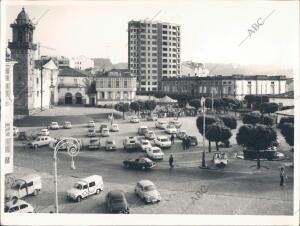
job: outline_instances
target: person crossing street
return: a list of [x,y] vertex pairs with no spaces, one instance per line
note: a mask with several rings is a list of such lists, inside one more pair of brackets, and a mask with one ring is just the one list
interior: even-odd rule
[[169,158],[170,171],[172,169],[173,169],[174,166],[173,163],[174,160],[172,154],[171,154]]

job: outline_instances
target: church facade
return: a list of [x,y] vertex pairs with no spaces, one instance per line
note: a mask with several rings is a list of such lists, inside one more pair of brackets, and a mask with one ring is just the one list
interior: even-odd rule
[[47,61],[37,60],[35,56],[36,55],[37,45],[33,41],[33,34],[35,27],[30,18],[23,7],[22,10],[18,15],[15,21],[11,25],[13,37],[11,42],[7,43],[11,53],[11,58],[18,62],[14,65],[13,83],[14,97],[14,113],[16,117],[30,115],[34,113],[45,109],[57,103],[57,82],[58,68],[54,62],[51,59]]

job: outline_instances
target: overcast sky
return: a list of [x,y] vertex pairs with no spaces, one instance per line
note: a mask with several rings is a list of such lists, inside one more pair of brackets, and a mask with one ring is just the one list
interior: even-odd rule
[[[47,2],[18,2],[8,1],[6,9],[6,39],[12,39],[10,26],[23,6],[31,18],[39,18],[46,10],[50,10],[39,22],[34,33],[34,41],[39,42],[44,46],[55,48],[55,52],[41,47],[41,55],[63,55],[69,57],[84,55],[91,58],[98,57],[110,58],[113,63],[122,62],[127,62],[127,24],[129,20],[151,19],[157,12],[162,11],[154,20],[176,23],[181,25],[181,59],[201,62],[255,64],[272,64],[293,65],[298,49],[299,20],[297,0],[293,2],[265,1],[182,1],[131,1],[108,1],[72,2],[63,1],[51,3]],[[251,34],[239,47],[239,45],[248,35],[248,29],[253,29],[251,25],[271,14],[255,33]]]

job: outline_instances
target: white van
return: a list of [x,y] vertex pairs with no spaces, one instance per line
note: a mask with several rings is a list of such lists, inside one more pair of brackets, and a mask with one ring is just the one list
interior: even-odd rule
[[67,193],[67,198],[75,201],[80,202],[82,199],[94,194],[99,194],[100,192],[104,190],[104,186],[102,177],[98,175],[94,175],[81,179],[74,184],[72,189],[68,190]]
[[42,186],[42,183],[41,178],[39,175],[35,174],[32,174],[25,176],[16,180],[15,181],[12,187],[6,191],[5,197],[6,201],[15,200],[19,200],[17,199],[22,198],[29,195],[38,195],[41,190]]

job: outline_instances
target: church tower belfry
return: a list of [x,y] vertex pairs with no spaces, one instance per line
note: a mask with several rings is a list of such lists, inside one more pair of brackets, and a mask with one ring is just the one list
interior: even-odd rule
[[34,73],[34,58],[37,45],[33,43],[33,32],[35,27],[30,18],[23,7],[21,11],[18,15],[14,23],[10,25],[12,29],[12,42],[8,42],[8,46],[11,52],[11,57],[18,62],[14,67],[14,76],[13,80],[14,84],[14,107],[16,115],[30,115],[34,110],[34,102],[36,97],[36,93],[34,89],[35,76]]

